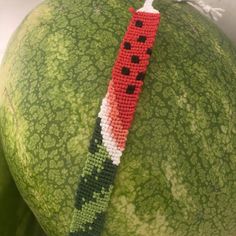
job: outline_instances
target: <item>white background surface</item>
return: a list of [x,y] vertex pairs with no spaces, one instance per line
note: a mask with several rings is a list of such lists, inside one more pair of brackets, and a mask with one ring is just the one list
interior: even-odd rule
[[228,36],[234,43],[236,46],[236,0],[203,0],[206,2],[211,5],[211,6],[224,8],[226,10],[223,16],[217,23],[219,26]]
[[0,63],[8,41],[15,29],[20,23],[27,13],[32,9],[39,3],[42,1],[40,0],[0,0]]
[[[43,0],[0,0],[0,63],[4,53],[7,43],[11,35],[15,29],[20,23],[27,13]],[[215,7],[221,7],[227,10],[222,18],[217,23],[230,38],[236,43],[236,0],[203,0]]]

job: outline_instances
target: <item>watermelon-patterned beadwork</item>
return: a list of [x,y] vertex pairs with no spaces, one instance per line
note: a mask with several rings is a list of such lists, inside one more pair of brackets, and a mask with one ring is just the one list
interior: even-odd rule
[[81,176],[76,195],[76,201],[70,229],[70,236],[97,236],[101,234],[102,229],[104,222],[106,209],[107,209],[112,191],[117,168],[120,162],[120,158],[125,148],[128,132],[132,122],[142,86],[144,82],[145,74],[148,64],[160,19],[160,14],[155,12],[136,11],[132,9],[132,17],[127,30],[120,46],[119,53],[112,70],[112,77],[110,81],[106,95],[103,99],[97,119],[92,138],[90,142],[87,159]]

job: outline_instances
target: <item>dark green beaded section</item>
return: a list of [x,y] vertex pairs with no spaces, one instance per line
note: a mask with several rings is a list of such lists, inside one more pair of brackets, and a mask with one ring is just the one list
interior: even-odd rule
[[[109,154],[107,153],[106,148],[102,145],[97,144],[97,141],[101,135],[96,131],[100,130],[99,125],[100,127],[99,119],[97,119],[96,125],[94,131],[90,144],[90,152],[88,153],[86,162],[84,167],[83,172],[80,178],[78,187],[76,192],[75,207],[72,218],[70,229],[70,236],[74,235],[76,233],[79,235],[90,235],[97,236],[101,235],[102,230],[105,222],[105,211],[107,210],[113,187],[117,170],[117,166],[113,164]],[[91,146],[93,148],[91,151]]]

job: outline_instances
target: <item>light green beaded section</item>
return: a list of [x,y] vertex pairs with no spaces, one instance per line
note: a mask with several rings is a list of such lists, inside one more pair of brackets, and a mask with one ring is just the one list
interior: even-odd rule
[[83,206],[81,210],[79,210],[75,209],[73,215],[70,231],[75,232],[79,229],[85,230],[84,225],[84,224],[89,223],[93,223],[96,218],[96,214],[99,213],[104,212],[107,208],[107,202],[109,202],[110,197],[112,193],[113,186],[110,186],[109,191],[105,191],[103,187],[100,193],[94,193],[93,198],[94,196],[94,201],[85,203]]
[[103,164],[106,159],[111,159],[111,158],[106,149],[105,146],[101,145],[97,145],[98,149],[98,151],[93,154],[89,152],[88,152],[85,166],[83,170],[81,177],[83,177],[86,175],[91,175],[92,173],[93,168],[96,168],[99,173],[104,167]]

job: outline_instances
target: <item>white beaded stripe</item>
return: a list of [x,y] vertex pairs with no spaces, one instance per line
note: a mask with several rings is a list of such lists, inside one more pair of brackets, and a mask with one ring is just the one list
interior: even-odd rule
[[116,143],[111,134],[112,134],[112,131],[109,122],[109,115],[108,117],[109,111],[109,107],[107,99],[107,95],[103,98],[99,114],[98,115],[101,119],[101,127],[102,141],[104,146],[106,147],[107,151],[111,157],[111,159],[114,165],[119,165],[120,161],[120,158],[122,154],[122,150],[119,149]]
[[138,9],[137,12],[144,12],[155,13],[159,13],[159,11],[153,8],[152,4],[153,2],[153,0],[146,0],[142,8]]

